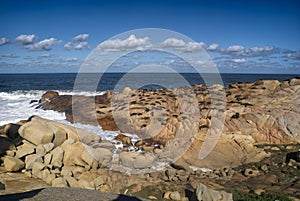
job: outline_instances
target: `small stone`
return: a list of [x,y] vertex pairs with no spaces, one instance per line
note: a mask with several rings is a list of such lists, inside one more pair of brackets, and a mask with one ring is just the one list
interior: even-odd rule
[[52,164],[54,165],[54,163],[56,167],[61,167],[64,153],[64,151],[61,147],[57,147],[50,152],[52,154],[52,158],[51,163]]
[[45,169],[41,171],[41,179],[45,181],[48,177],[50,175],[50,171],[47,169]]
[[255,192],[254,193],[258,195],[262,195],[260,194],[266,191],[262,189],[257,189],[253,191]]
[[53,154],[47,153],[44,157],[44,164],[49,165],[51,163],[52,155]]
[[172,193],[170,191],[166,191],[163,196],[164,199],[170,199],[170,195]]
[[19,171],[24,168],[24,164],[25,165],[23,161],[19,159],[14,157],[7,156],[5,157],[4,158],[4,162],[3,160],[4,166],[4,167],[7,171],[14,172]]
[[41,144],[37,146],[36,149],[36,154],[43,156],[46,154],[46,151],[43,145]]
[[254,177],[258,175],[259,175],[260,171],[259,173],[259,170],[255,170],[248,168],[247,168],[244,173],[244,175],[250,177]]
[[154,196],[151,195],[146,198],[153,200],[159,200]]
[[39,162],[34,162],[32,166],[32,175],[35,177],[40,178],[41,176],[41,171],[45,166],[43,163]]
[[55,178],[52,182],[52,187],[67,187],[68,185],[65,179],[61,177],[57,178]]
[[72,171],[67,167],[63,167],[61,171],[61,175],[64,176],[70,176],[71,178],[72,174]]
[[46,143],[48,144],[43,144],[43,148],[44,147],[46,153],[50,152],[54,147],[54,144],[52,143]]
[[69,187],[74,187],[75,188],[79,187],[78,182],[74,177],[68,176],[66,176],[64,177],[67,182]]
[[51,185],[53,180],[56,178],[55,174],[51,174],[51,172],[47,177],[45,181],[47,184]]
[[80,179],[78,182],[78,186],[81,188],[95,190],[95,189],[90,183],[90,182],[84,179]]
[[280,148],[278,147],[272,147],[271,150],[274,151],[280,151]]
[[179,192],[177,191],[173,191],[175,192],[171,192],[169,197],[170,197],[171,200],[177,200],[177,201],[181,200],[181,197]]
[[268,166],[266,165],[262,165],[261,168],[261,170],[265,172],[268,171]]
[[31,154],[34,153],[35,149],[35,146],[29,143],[26,143],[22,145],[17,148],[16,157],[21,158],[23,157]]
[[94,184],[96,188],[101,185],[105,184],[105,182],[102,176],[97,177],[94,181]]
[[30,155],[26,156],[25,161],[25,168],[28,169],[32,169],[32,166],[34,162],[39,162],[43,163],[43,161],[42,156],[35,154]]
[[291,158],[288,164],[288,166],[292,166],[291,167],[295,165],[296,163],[296,161],[292,159]]
[[8,156],[14,157],[15,155],[15,151],[10,150],[6,150],[5,152],[7,157]]

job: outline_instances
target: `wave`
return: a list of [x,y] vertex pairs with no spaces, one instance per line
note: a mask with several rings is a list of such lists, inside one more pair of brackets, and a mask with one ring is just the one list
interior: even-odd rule
[[[7,92],[0,92],[0,106],[1,110],[0,115],[0,125],[19,121],[28,118],[33,115],[37,115],[47,119],[56,120],[61,120],[65,119],[64,113],[48,110],[35,109],[37,102],[46,91],[40,90],[32,90],[28,91],[18,90],[17,91]],[[72,91],[58,91],[59,94],[64,95],[75,95],[90,96],[101,95],[106,92],[98,92],[80,91],[76,92]]]
[[[35,115],[69,125],[89,131],[95,133],[99,135],[103,138],[110,141],[115,141],[114,138],[121,132],[117,131],[104,131],[101,126],[95,126],[82,124],[78,123],[72,124],[65,120],[65,113],[49,110],[35,109],[37,102],[32,100],[39,100],[46,91],[38,90],[33,90],[27,91],[17,90],[19,91],[7,92],[0,92],[0,106],[1,110],[0,115],[0,125],[6,125],[4,124],[19,122],[17,121],[28,119],[30,116]],[[96,92],[80,91],[76,92],[72,91],[58,91],[59,94],[64,95],[75,95],[90,96],[101,95],[106,92]],[[126,134],[131,138],[133,142],[134,142],[140,139],[135,135],[130,134]]]

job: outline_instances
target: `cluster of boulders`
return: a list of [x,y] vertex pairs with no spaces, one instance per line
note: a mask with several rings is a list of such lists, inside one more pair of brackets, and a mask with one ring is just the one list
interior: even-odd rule
[[[12,172],[22,171],[28,176],[42,179],[54,187],[81,187],[91,189],[99,188],[102,184],[107,184],[106,177],[98,172],[105,172],[109,167],[110,163],[114,164],[121,170],[127,167],[138,168],[142,168],[151,167],[153,161],[151,156],[137,152],[122,152],[122,150],[117,150],[113,143],[101,139],[98,135],[66,125],[60,123],[34,116],[27,121],[20,122],[16,124],[8,124],[2,127],[2,134],[0,142],[1,146],[1,152],[3,165],[6,170]],[[94,173],[93,176],[86,176]]]

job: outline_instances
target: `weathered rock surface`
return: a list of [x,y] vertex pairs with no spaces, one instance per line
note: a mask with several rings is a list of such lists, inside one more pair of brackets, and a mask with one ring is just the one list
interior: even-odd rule
[[[275,143],[300,143],[300,83],[299,78],[295,78],[282,82],[275,80],[262,80],[252,83],[237,83],[229,85],[225,90],[220,84],[209,87],[201,85],[192,86],[192,93],[187,89],[130,90],[126,88],[123,92],[112,94],[111,92],[94,97],[73,96],[74,108],[71,107],[72,97],[56,96],[41,106],[45,109],[53,109],[59,111],[66,111],[69,120],[84,123],[99,124],[105,129],[137,134],[143,139],[147,139],[150,144],[159,144],[165,146],[172,144],[172,140],[176,137],[180,138],[181,128],[185,132],[186,138],[194,138],[191,146],[183,157],[186,162],[191,165],[210,167],[235,166],[245,163],[258,161],[267,156],[267,154],[255,147],[254,144]],[[217,143],[208,156],[204,159],[199,158],[200,147],[204,144],[209,133],[221,135]],[[199,127],[198,132],[190,128],[194,121],[199,121]],[[126,144],[131,145],[130,139],[125,136],[118,136]],[[198,103],[197,108],[193,107],[193,93]],[[223,127],[222,119],[224,117],[224,130],[217,130]],[[146,146],[144,150],[155,150]],[[64,100],[66,102],[65,106],[61,105]],[[225,102],[227,107],[221,107]],[[195,114],[199,120],[194,119]],[[213,118],[214,113],[218,116]]]
[[233,201],[233,198],[231,193],[228,193],[224,191],[218,191],[208,188],[203,184],[199,184],[198,188],[197,186],[196,194],[199,201],[209,201],[207,200],[214,201]]
[[19,159],[14,157],[6,156],[3,161],[5,169],[8,171],[14,172],[19,171],[24,168],[24,163],[23,161]]

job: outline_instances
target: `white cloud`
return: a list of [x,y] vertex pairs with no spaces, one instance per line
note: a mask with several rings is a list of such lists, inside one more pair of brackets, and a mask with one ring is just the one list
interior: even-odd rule
[[238,63],[243,63],[247,61],[245,58],[238,58],[236,59],[232,59],[233,62]]
[[103,50],[110,51],[118,51],[136,49],[142,49],[149,45],[149,38],[147,37],[142,38],[138,38],[134,35],[130,35],[129,37],[123,40],[119,39],[109,40],[105,41],[99,45],[99,48]]
[[231,45],[233,46],[229,46],[226,50],[225,48],[225,51],[230,52],[236,52],[244,50],[246,48],[244,46],[236,45]]
[[170,38],[166,39],[166,40],[162,42],[161,46],[167,48],[180,48],[185,46],[187,44],[182,40],[181,40],[174,38]]
[[64,45],[64,49],[69,50],[73,49],[74,46],[73,43],[69,42]]
[[87,40],[89,36],[89,34],[80,34],[78,35],[74,37],[73,37],[72,41],[77,42],[82,42]]
[[187,43],[180,39],[172,38],[168,38],[162,42],[160,46],[163,48],[173,48],[173,49],[185,52],[193,52],[200,51],[205,47],[206,47],[205,43],[201,42],[189,42]]
[[274,46],[264,46],[262,47],[253,47],[249,49],[253,52],[264,52],[273,51],[274,50]]
[[87,38],[88,40],[89,34],[80,34],[78,35],[74,37],[73,37],[71,42],[67,42],[64,46],[64,49],[67,50],[75,49],[76,50],[88,49],[89,47],[88,42],[86,42]]
[[74,49],[79,50],[84,49],[88,49],[89,48],[88,43],[84,41],[85,42],[80,42],[74,46]]
[[10,42],[9,38],[3,37],[1,38],[0,39],[0,46],[10,43]]
[[58,39],[52,38],[48,38],[50,39],[45,39],[36,43],[31,44],[27,45],[25,45],[25,48],[32,51],[47,51],[51,50],[53,45],[56,45],[60,43],[61,41],[56,40]]
[[37,37],[33,34],[29,35],[22,34],[18,36],[18,38],[17,36],[15,40],[16,44],[23,45],[28,45],[33,43],[35,38]]
[[218,49],[219,45],[220,44],[214,43],[212,44],[211,44],[205,49],[211,51],[216,51]]

